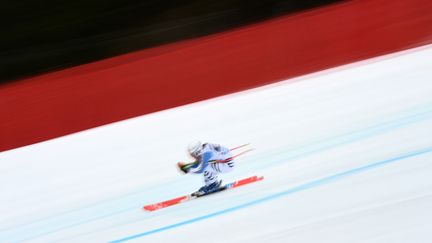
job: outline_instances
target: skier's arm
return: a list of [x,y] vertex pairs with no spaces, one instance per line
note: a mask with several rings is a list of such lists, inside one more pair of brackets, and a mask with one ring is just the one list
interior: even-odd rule
[[206,151],[208,152],[203,153],[201,160],[201,163],[197,164],[196,166],[191,168],[189,171],[190,172],[199,174],[204,172],[209,163],[210,158],[214,155],[213,154],[211,151]]

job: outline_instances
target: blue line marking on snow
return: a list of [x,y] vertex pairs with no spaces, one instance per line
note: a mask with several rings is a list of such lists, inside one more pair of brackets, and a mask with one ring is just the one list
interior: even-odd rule
[[[366,128],[330,138],[325,138],[312,143],[289,149],[283,148],[278,152],[274,152],[270,155],[263,155],[265,156],[257,159],[262,160],[267,157],[271,156],[271,162],[267,162],[264,166],[281,163],[283,161],[292,160],[313,154],[321,151],[361,140],[380,135],[384,133],[393,131],[395,129],[411,125],[414,123],[421,122],[426,119],[429,119],[432,114],[432,110],[429,109],[425,112],[418,112],[411,116],[409,116],[387,122],[380,123]],[[431,107],[432,107],[432,104],[427,104]]]
[[224,214],[271,200],[294,193],[315,187],[332,182],[339,179],[376,168],[382,166],[413,157],[421,155],[432,152],[432,147],[416,151],[395,157],[389,159],[376,162],[330,176],[315,180],[293,188],[271,195],[246,203],[212,213],[177,223],[155,229],[138,234],[130,236],[116,240],[110,242],[115,243],[123,242],[142,237],[146,236],[178,227]]

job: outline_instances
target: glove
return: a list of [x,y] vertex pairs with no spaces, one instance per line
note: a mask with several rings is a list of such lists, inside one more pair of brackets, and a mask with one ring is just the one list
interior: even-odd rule
[[184,173],[187,174],[189,171],[190,165],[186,163],[182,162],[178,162],[177,165],[180,170]]
[[186,174],[187,173],[189,173],[190,169],[197,165],[198,164],[200,163],[197,161],[194,162],[191,163],[179,162],[177,164],[180,170]]

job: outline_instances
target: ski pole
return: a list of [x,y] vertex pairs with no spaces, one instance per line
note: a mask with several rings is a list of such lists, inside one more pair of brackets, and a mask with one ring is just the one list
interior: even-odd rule
[[246,143],[248,144],[245,144],[235,147],[231,149],[230,150],[230,151],[238,149],[246,146],[250,145],[250,143]]
[[251,149],[249,149],[238,154],[224,160],[214,160],[208,162],[210,163],[226,163],[241,155],[251,151],[255,149],[253,148]]

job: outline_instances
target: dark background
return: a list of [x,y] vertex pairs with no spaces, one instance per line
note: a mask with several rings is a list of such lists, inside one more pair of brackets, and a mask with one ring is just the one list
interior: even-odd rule
[[7,0],[2,2],[0,13],[2,32],[0,42],[0,82],[5,83],[18,79],[93,61],[141,49],[190,38],[199,37],[282,15],[317,7],[335,2],[340,0],[220,0],[121,0],[87,1],[83,0],[65,1],[43,0],[39,1],[21,0]]

